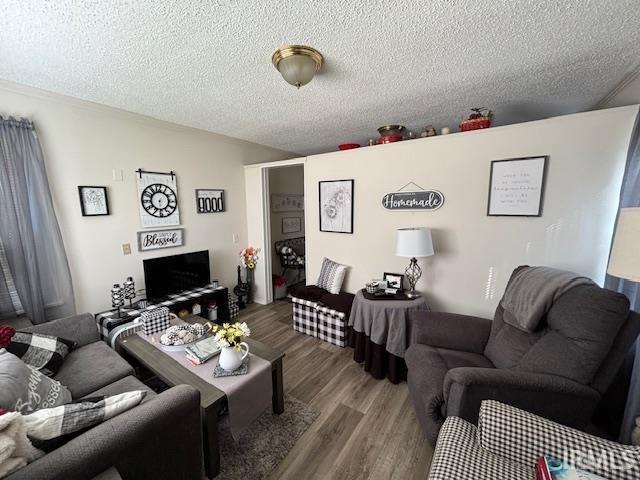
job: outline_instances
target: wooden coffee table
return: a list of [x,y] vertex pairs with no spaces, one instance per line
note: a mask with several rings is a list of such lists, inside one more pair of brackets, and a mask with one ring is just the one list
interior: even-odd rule
[[[118,341],[118,347],[123,356],[133,364],[138,364],[149,370],[170,387],[181,384],[188,384],[200,391],[203,422],[204,452],[206,475],[211,478],[215,477],[220,471],[220,459],[218,435],[218,418],[220,413],[226,405],[227,401],[225,393],[184,367],[160,350],[137,335],[133,335]],[[249,345],[252,353],[270,362],[272,366],[272,382],[273,388],[272,407],[274,413],[279,414],[284,413],[283,379],[282,360],[285,354],[260,342],[247,338],[246,341]],[[191,316],[183,319],[188,322],[203,322],[207,320],[200,317]]]

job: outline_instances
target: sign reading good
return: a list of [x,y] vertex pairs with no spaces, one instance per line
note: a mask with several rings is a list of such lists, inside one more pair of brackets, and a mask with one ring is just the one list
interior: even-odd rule
[[383,196],[382,201],[384,208],[391,210],[436,210],[444,204],[444,196],[441,192],[434,190],[425,190],[413,192],[401,192],[389,193]]
[[138,248],[141,252],[158,249],[181,246],[184,244],[183,237],[183,228],[178,228],[176,229],[170,229],[154,231],[146,231],[138,232]]
[[196,191],[197,213],[216,213],[225,211],[224,196],[224,190],[218,189],[197,189]]

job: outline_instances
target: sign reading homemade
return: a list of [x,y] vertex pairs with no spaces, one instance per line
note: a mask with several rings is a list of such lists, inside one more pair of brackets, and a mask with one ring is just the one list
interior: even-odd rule
[[386,209],[393,210],[435,210],[441,207],[444,203],[444,196],[441,192],[434,190],[423,190],[425,191],[407,192],[398,192],[385,194],[382,200],[382,204]]

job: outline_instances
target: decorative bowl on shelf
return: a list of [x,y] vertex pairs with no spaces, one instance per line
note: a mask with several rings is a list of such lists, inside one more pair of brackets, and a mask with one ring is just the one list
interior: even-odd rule
[[403,139],[402,135],[385,135],[380,137],[379,136],[377,143],[380,144],[385,144],[397,142],[402,141]]
[[346,144],[341,144],[338,146],[339,150],[348,150],[358,148],[362,145],[355,143],[344,143]]
[[401,125],[388,125],[377,128],[377,130],[381,136],[402,136],[402,134],[405,129],[405,127]]

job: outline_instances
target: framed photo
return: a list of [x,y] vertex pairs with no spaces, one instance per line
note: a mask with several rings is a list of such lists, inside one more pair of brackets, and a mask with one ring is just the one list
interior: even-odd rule
[[172,228],[153,231],[140,231],[137,233],[138,249],[141,252],[149,251],[159,249],[175,247],[184,245],[184,233],[182,228]]
[[282,233],[285,234],[297,233],[302,231],[302,223],[300,217],[282,217]]
[[196,197],[197,213],[217,213],[225,211],[224,190],[220,189],[195,189]]
[[533,217],[542,215],[542,205],[546,175],[548,156],[539,156],[492,161],[491,165],[489,194],[487,212],[487,216],[526,216]]
[[271,194],[271,211],[276,213],[293,212],[304,211],[304,195],[298,194]]
[[353,234],[354,200],[354,179],[347,180],[319,181],[319,209],[320,231],[325,232],[346,233]]
[[386,281],[388,288],[401,289],[402,291],[403,287],[404,275],[402,274],[391,273],[385,272],[383,276],[383,281]]
[[78,190],[82,215],[85,216],[98,216],[109,215],[108,199],[107,192],[107,187],[103,186],[78,186]]

